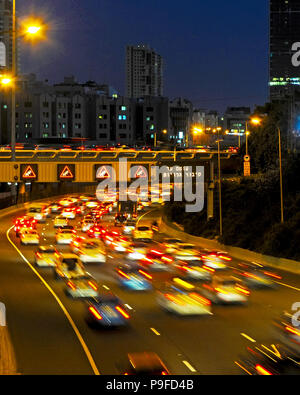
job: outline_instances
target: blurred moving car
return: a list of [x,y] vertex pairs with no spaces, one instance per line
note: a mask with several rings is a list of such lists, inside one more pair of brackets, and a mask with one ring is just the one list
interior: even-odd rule
[[56,216],[54,220],[54,228],[59,228],[68,226],[69,222],[68,219],[60,215],[58,216]]
[[167,255],[160,251],[152,249],[148,252],[147,252],[146,256],[142,259],[141,263],[151,271],[165,271],[169,272],[174,270],[174,268],[172,265],[173,261],[172,257]]
[[57,256],[55,261],[54,274],[55,279],[69,279],[80,278],[86,275],[83,265],[78,256],[74,254],[66,253],[62,253]]
[[129,260],[135,260],[137,261],[142,259],[146,257],[147,250],[147,246],[145,243],[139,242],[135,242],[130,244],[127,250],[126,257]]
[[69,219],[75,219],[76,217],[76,213],[74,208],[72,207],[65,207],[67,208],[63,208],[61,212],[61,217]]
[[98,297],[99,295],[99,288],[97,282],[89,275],[85,274],[85,275],[66,280],[66,288],[65,290],[67,295],[77,299],[78,298],[91,298]]
[[271,376],[272,375],[300,375],[300,355],[294,353],[287,349],[283,345],[277,344],[278,345],[272,344],[267,346],[263,344],[261,346],[253,348],[247,347],[247,353],[234,363],[244,372],[249,375]]
[[151,284],[152,276],[148,273],[147,273],[143,267],[136,265],[127,264],[123,264],[118,267],[116,271],[118,281],[120,286],[133,291],[147,291],[152,290],[152,282]]
[[136,226],[136,221],[131,219],[129,220],[128,220],[124,223],[123,232],[126,235],[131,235],[134,230]]
[[178,244],[182,244],[183,243],[182,240],[174,238],[166,238],[163,240],[163,244],[165,247],[165,251],[168,253],[173,253],[175,251]]
[[115,216],[114,222],[114,226],[121,226],[126,222],[127,218],[127,216],[126,215],[121,213],[117,213]]
[[102,293],[96,298],[91,299],[86,303],[87,309],[87,315],[86,319],[87,323],[91,325],[95,325],[105,327],[120,327],[128,325],[130,316],[127,311],[126,308],[117,296],[109,292],[107,293]]
[[125,375],[139,375],[143,376],[152,375],[170,375],[170,373],[166,366],[156,353],[152,352],[143,352],[139,353],[128,353],[128,365],[127,369],[122,373]]
[[202,260],[200,258],[186,261],[182,260],[176,261],[175,267],[178,269],[182,276],[189,280],[194,281],[192,280],[199,281],[211,281],[212,279],[212,273],[214,273],[214,270],[207,267],[203,266]]
[[31,217],[38,221],[40,223],[45,222],[48,214],[45,208],[45,205],[41,204],[35,204],[31,206],[30,206],[27,212],[26,216]]
[[18,237],[20,236],[20,232],[24,229],[29,229],[36,230],[37,226],[37,220],[31,217],[24,216],[19,218],[18,218],[15,220],[14,229],[16,233],[17,238]]
[[48,246],[40,246],[38,250],[35,253],[35,265],[39,267],[54,267],[55,265],[55,261],[59,255],[57,250],[54,246],[50,245]]
[[[275,337],[277,338],[280,343],[284,344],[284,346],[300,355],[300,327],[299,320],[297,323],[293,322],[294,317],[295,316],[288,312],[284,312],[281,317],[275,320],[274,321],[273,325]],[[298,324],[297,326],[294,324]]]
[[187,284],[185,287],[184,281],[180,279],[177,279],[178,281],[166,285],[162,290],[158,291],[157,296],[157,301],[161,308],[167,311],[183,316],[211,315],[212,315],[211,306],[211,302],[196,291],[195,287]]
[[137,226],[134,230],[132,234],[134,242],[135,241],[142,241],[147,242],[152,241],[153,237],[153,232],[150,226],[142,225],[141,226]]
[[247,304],[249,299],[250,292],[236,277],[230,276],[214,276],[210,284],[203,284],[201,292],[205,297],[214,303],[233,304]]
[[78,249],[76,253],[84,264],[93,264],[106,263],[106,250],[105,246],[102,241],[96,239],[94,240],[85,240],[81,243],[80,244]]
[[267,267],[259,264],[251,263],[240,263],[239,268],[243,270],[237,274],[244,282],[248,287],[253,289],[260,288],[272,288],[274,289],[278,287],[277,281],[283,279],[280,275],[276,273],[273,268]]
[[175,259],[184,260],[194,260],[198,258],[200,256],[199,251],[196,250],[196,246],[194,244],[188,243],[177,243],[175,249],[172,254],[173,255]]
[[58,244],[62,244],[67,245],[71,243],[76,234],[76,231],[68,226],[69,227],[59,228],[55,236],[56,243]]
[[52,202],[48,207],[51,213],[56,214],[54,213],[59,213],[61,211],[62,207],[59,203],[55,202]]
[[19,233],[20,237],[20,241],[22,245],[37,245],[40,243],[40,239],[39,235],[36,230],[29,229],[25,228],[27,229],[21,229]]

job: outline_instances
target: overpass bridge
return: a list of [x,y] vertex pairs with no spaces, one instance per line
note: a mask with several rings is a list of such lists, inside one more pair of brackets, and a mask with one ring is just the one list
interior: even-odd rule
[[[207,205],[208,217],[213,216],[214,182],[214,166],[217,160],[218,152],[180,151],[141,151],[125,150],[103,151],[87,151],[70,150],[66,151],[50,150],[16,150],[16,159],[12,161],[12,154],[10,150],[0,151],[0,182],[14,183],[38,183],[46,184],[68,182],[86,184],[96,183],[111,176],[109,169],[113,169],[117,183],[120,172],[120,163],[126,160],[127,172],[127,182],[130,183],[135,179],[141,177],[144,168],[150,175],[152,166],[167,166],[171,173],[175,168],[177,173],[179,171],[184,172],[185,166],[191,166],[193,172],[196,171],[196,166],[203,166],[205,170],[205,189],[207,193]],[[223,162],[231,158],[232,154],[225,152],[220,152],[221,158]],[[129,170],[134,166],[137,168],[136,177],[130,177]]]

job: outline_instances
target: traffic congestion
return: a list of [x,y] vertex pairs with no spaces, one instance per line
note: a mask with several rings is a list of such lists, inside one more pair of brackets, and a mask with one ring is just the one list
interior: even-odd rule
[[[31,203],[24,214],[14,219],[13,228],[18,245],[24,249],[34,249],[34,258],[33,263],[38,270],[49,273],[53,282],[58,283],[67,299],[83,305],[84,322],[87,327],[101,335],[102,331],[130,331],[134,312],[128,299],[139,298],[146,293],[152,302],[168,317],[184,320],[213,320],[229,308],[248,309],[252,302],[252,295],[256,292],[278,292],[282,278],[282,274],[273,269],[254,262],[237,262],[225,251],[210,250],[197,245],[165,234],[160,231],[160,217],[151,218],[151,212],[161,210],[157,205],[153,208],[150,201],[138,203],[136,209],[128,212],[120,210],[120,206],[117,201],[99,202],[93,194],[79,194],[65,197],[45,203]],[[280,345],[265,346],[260,350],[247,350],[237,361],[232,361],[241,373],[259,375],[287,374],[295,372],[299,375],[300,347],[300,332],[292,327],[286,314],[284,324],[282,319],[274,323],[274,335]],[[119,374],[174,374],[164,359],[152,350],[146,349],[137,353],[128,348],[126,364],[118,369]],[[281,363],[274,363],[273,353]]]

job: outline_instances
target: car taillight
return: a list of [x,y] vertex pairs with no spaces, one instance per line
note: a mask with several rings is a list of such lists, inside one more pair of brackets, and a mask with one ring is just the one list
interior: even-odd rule
[[220,255],[219,254],[219,258],[220,258],[227,261],[232,261],[232,258]]
[[167,375],[169,374],[165,371],[163,371],[162,370],[161,375]]
[[123,272],[124,271],[118,270],[118,273],[122,276],[128,279],[130,279],[130,277]]
[[268,276],[273,277],[273,278],[281,280],[282,278],[282,277],[273,273],[265,271],[264,274]]
[[208,267],[205,265],[203,265],[203,269],[212,273],[213,273],[216,271],[212,268]]
[[166,262],[170,263],[173,262],[173,259],[166,256],[163,256],[160,258]]
[[196,293],[191,293],[190,296],[191,297],[195,300],[203,304],[208,306],[211,305],[211,301],[203,297]]
[[151,250],[151,252],[157,255],[163,255],[163,253],[159,251],[155,250]]
[[293,334],[294,335],[300,336],[300,331],[297,330],[288,326],[287,327],[286,325],[285,330]]
[[116,306],[115,308],[124,318],[129,319],[130,317],[120,306]]
[[90,308],[89,306],[89,310],[92,314],[97,320],[102,320],[102,318],[103,318],[95,308],[91,306]]
[[151,280],[152,280],[153,277],[149,274],[143,271],[144,270],[139,270],[139,274],[140,273],[147,278]]
[[98,288],[93,282],[89,281],[88,283],[90,287],[96,291],[98,290]]
[[77,289],[76,288],[76,286],[74,285],[75,284],[70,281],[68,281],[67,285],[69,285],[67,286],[73,290]]
[[238,286],[237,285],[236,290],[246,295],[249,295],[250,293],[251,292],[246,289],[242,287]]
[[42,258],[42,255],[38,252],[37,251],[36,255],[38,258]]
[[272,373],[267,370],[267,369],[260,365],[256,365],[255,368],[258,373],[262,375],[273,375]]

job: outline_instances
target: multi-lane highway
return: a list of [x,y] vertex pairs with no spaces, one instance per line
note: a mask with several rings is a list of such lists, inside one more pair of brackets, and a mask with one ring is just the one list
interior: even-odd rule
[[[213,306],[213,316],[192,318],[176,317],[161,310],[156,301],[155,291],[148,293],[133,293],[120,288],[115,279],[114,268],[122,259],[120,255],[110,252],[107,265],[90,265],[87,269],[99,282],[103,288],[112,290],[127,305],[131,316],[129,328],[119,330],[92,330],[85,322],[84,307],[83,302],[72,300],[65,295],[62,283],[55,280],[51,269],[37,269],[33,264],[36,247],[22,246],[11,227],[15,218],[26,213],[20,210],[12,214],[1,217],[0,230],[0,301],[5,303],[7,311],[7,320],[17,359],[18,371],[23,374],[119,374],[122,363],[126,358],[127,353],[135,351],[154,351],[161,357],[173,374],[241,374],[235,362],[248,344],[257,345],[275,340],[272,328],[272,320],[285,310],[290,310],[293,304],[300,301],[300,277],[292,274],[282,273],[279,290],[263,290],[251,292],[249,306]],[[54,244],[55,231],[53,227],[53,218],[48,218],[45,224],[38,224],[38,230],[41,236],[41,244]],[[154,286],[159,287],[171,274],[154,274]],[[140,221],[152,221],[160,215],[159,210],[150,210]],[[113,217],[108,215],[105,219],[105,225],[111,225]],[[62,251],[69,251],[69,246],[57,247]],[[163,239],[163,235],[157,235],[157,243]],[[237,261],[233,260],[229,265],[236,267]],[[78,226],[79,218],[71,222]]]

